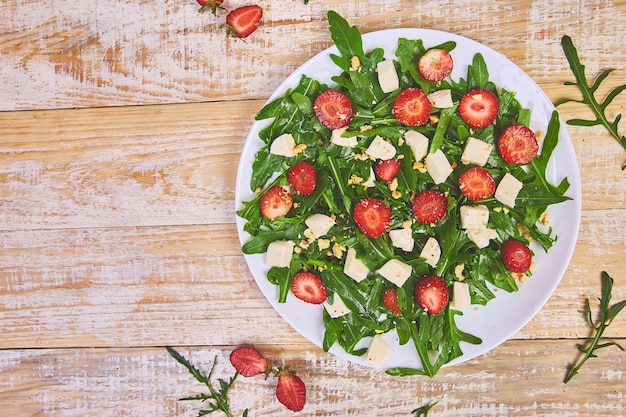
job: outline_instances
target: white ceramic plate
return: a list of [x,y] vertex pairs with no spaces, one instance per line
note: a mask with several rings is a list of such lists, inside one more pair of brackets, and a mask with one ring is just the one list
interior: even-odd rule
[[[533,274],[515,293],[497,292],[497,296],[485,306],[473,306],[456,319],[459,329],[479,337],[484,341],[481,345],[462,344],[463,355],[447,365],[461,363],[491,350],[518,332],[542,307],[558,285],[570,261],[578,235],[581,207],[581,189],[578,167],[572,143],[565,127],[565,123],[561,122],[559,142],[547,171],[548,179],[556,185],[566,176],[571,185],[566,195],[574,199],[549,207],[551,226],[559,238],[547,254],[540,247],[534,246],[536,266]],[[476,53],[482,54],[488,66],[490,77],[497,87],[514,91],[522,106],[532,110],[531,129],[545,133],[554,106],[537,84],[517,66],[501,54],[475,41],[447,32],[423,29],[393,29],[363,34],[363,47],[366,52],[376,47],[383,47],[387,59],[394,59],[398,38],[422,39],[426,48],[454,40],[458,46],[451,52],[455,66],[450,78],[456,80],[467,77],[467,68]],[[267,281],[266,274],[268,270],[263,255],[245,255],[248,265],[258,285],[272,306],[294,329],[318,346],[322,345],[324,330],[322,319],[322,306],[303,303],[290,293],[286,303],[278,304],[278,288]],[[303,73],[332,87],[331,77],[340,73],[340,69],[330,60],[330,54],[338,54],[336,47],[331,47],[309,60],[288,77],[269,98],[268,102],[280,97],[290,88],[297,86]],[[236,210],[241,209],[243,201],[250,201],[254,196],[249,187],[255,153],[261,148],[262,142],[258,137],[259,131],[270,123],[269,119],[253,123],[243,149],[237,175],[236,190]],[[422,368],[412,341],[400,347],[392,334],[388,334],[385,340],[393,345],[392,354],[379,368],[401,367]],[[329,352],[353,362],[365,365],[363,358],[350,355],[336,344]],[[241,244],[250,238],[243,230],[244,220],[236,217]]]

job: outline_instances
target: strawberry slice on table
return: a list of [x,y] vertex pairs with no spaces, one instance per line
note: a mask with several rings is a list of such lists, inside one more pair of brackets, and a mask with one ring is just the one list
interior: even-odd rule
[[538,143],[534,132],[528,127],[522,124],[515,124],[508,127],[502,132],[497,141],[497,146],[500,154],[505,161],[512,164],[527,164],[538,154]]
[[394,288],[389,288],[384,292],[383,297],[383,302],[386,307],[390,311],[395,314],[402,314],[398,304],[397,295],[397,290]]
[[471,128],[482,128],[492,123],[498,115],[499,109],[499,100],[495,94],[487,90],[481,89],[476,89],[468,92],[460,100],[458,108],[461,117]]
[[504,265],[509,272],[520,273],[526,273],[530,268],[532,261],[532,253],[529,247],[520,241],[515,239],[511,239],[501,244],[501,255]]
[[434,190],[424,190],[417,194],[413,202],[412,210],[414,215],[419,222],[426,224],[434,224],[440,221],[447,215],[448,203],[446,196],[441,192]]
[[355,204],[353,211],[353,218],[359,229],[363,234],[370,238],[376,238],[388,231],[391,221],[391,212],[388,206],[383,202],[375,198],[364,198]]
[[294,295],[299,299],[305,302],[313,304],[321,304],[327,299],[327,291],[320,277],[308,271],[301,271],[294,275],[292,279],[291,289]]
[[249,346],[241,346],[232,351],[230,355],[230,361],[234,368],[244,377],[251,377],[260,374],[266,373],[269,368],[269,362],[256,348]]
[[317,182],[317,176],[316,171],[312,164],[306,161],[302,161],[289,169],[287,176],[288,181],[296,193],[304,195],[311,195],[315,190]]
[[439,82],[446,78],[452,72],[453,66],[453,59],[449,52],[443,49],[434,48],[427,51],[418,61],[418,70],[424,79],[431,82]]
[[231,36],[238,38],[243,38],[247,37],[255,31],[258,27],[263,14],[263,11],[261,7],[257,5],[241,6],[233,10],[226,16],[226,21],[227,33]]
[[395,100],[392,112],[398,121],[404,125],[409,126],[417,126],[426,124],[430,120],[430,115],[433,105],[421,88],[409,88],[402,91]]
[[303,381],[296,375],[287,369],[283,369],[278,372],[278,383],[276,389],[276,397],[282,404],[290,410],[296,412],[300,411],[304,408],[306,401],[306,387]]
[[462,194],[470,200],[475,201],[482,200],[492,196],[495,191],[496,187],[495,179],[492,176],[486,169],[479,167],[473,167],[462,173],[459,178],[458,183],[459,188]]
[[395,159],[391,159],[387,160],[382,160],[378,162],[374,168],[375,174],[383,181],[387,182],[391,182],[399,172],[401,166],[399,161]]
[[330,129],[339,129],[348,125],[353,115],[353,107],[348,97],[344,94],[336,90],[331,89],[323,92],[315,99],[313,109],[316,116],[322,125]]
[[271,220],[284,216],[289,212],[293,204],[292,194],[286,189],[280,185],[276,185],[267,190],[260,198],[260,208],[262,215]]
[[418,304],[424,308],[429,314],[438,314],[447,306],[449,299],[449,294],[447,286],[445,282],[441,277],[434,275],[427,275],[419,280],[414,289],[414,297]]

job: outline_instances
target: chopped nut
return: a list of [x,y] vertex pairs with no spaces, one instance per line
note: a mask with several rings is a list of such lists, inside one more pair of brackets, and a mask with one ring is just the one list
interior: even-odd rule
[[261,187],[257,187],[254,191],[254,193],[258,195],[259,194],[262,192],[262,188]]
[[360,131],[363,132],[369,131],[373,129],[374,128],[370,125],[364,125],[360,127]]
[[360,71],[361,69],[361,65],[360,60],[357,56],[353,56],[350,60],[350,71]]
[[330,240],[328,239],[318,239],[317,243],[320,250],[324,250],[329,248],[330,246]]
[[360,184],[363,180],[364,179],[360,177],[355,174],[352,174],[350,178],[348,180],[348,185]]
[[392,198],[397,199],[401,198],[402,197],[402,193],[400,191],[396,190],[391,192],[393,193],[391,194]]
[[429,120],[430,118],[430,124],[432,125],[436,124],[439,120],[439,116],[435,115],[430,115]]
[[413,169],[415,169],[422,173],[426,173],[427,172],[427,168],[426,164],[420,161],[414,162]]
[[390,182],[388,186],[389,190],[393,192],[397,190],[398,186],[398,181],[396,177],[395,176],[391,182]]
[[333,245],[332,250],[333,256],[334,256],[339,259],[343,258],[343,253],[346,249],[345,247],[340,244],[335,242]]
[[542,225],[547,226],[550,224],[550,220],[549,213],[546,211],[544,211],[540,216],[538,220],[538,222]]
[[455,275],[459,281],[463,281],[465,278],[463,274],[464,267],[464,263],[460,263],[455,266],[454,271]]
[[305,144],[297,144],[293,149],[293,153],[296,154],[302,153],[303,151],[307,149],[307,145]]

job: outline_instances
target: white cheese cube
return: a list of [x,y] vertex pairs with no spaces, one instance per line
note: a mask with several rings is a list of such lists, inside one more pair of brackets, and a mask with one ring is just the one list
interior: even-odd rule
[[495,239],[498,235],[495,229],[487,228],[482,229],[466,229],[466,232],[470,240],[476,244],[478,248],[483,248],[488,246],[491,239]]
[[473,137],[469,137],[461,157],[461,162],[466,165],[470,164],[474,164],[480,166],[484,166],[488,159],[491,153],[492,149],[492,145],[481,140]]
[[448,161],[444,153],[439,149],[434,153],[429,154],[426,158],[426,164],[427,170],[434,182],[437,184],[443,183],[453,171],[452,167]]
[[347,126],[345,127],[333,130],[331,135],[330,142],[336,145],[340,146],[349,147],[353,147],[357,145],[357,139],[355,136],[349,137],[342,137],[341,135],[347,130]]
[[317,213],[310,216],[305,220],[305,224],[309,227],[315,238],[318,238],[326,235],[333,225],[335,225],[335,221],[330,217],[326,215]]
[[489,211],[487,207],[483,205],[470,206],[468,205],[463,205],[460,209],[461,227],[464,229],[485,229],[487,226],[489,218]]
[[423,249],[420,254],[420,258],[424,258],[429,265],[434,268],[435,268],[440,258],[441,254],[441,250],[440,246],[438,242],[434,237],[430,237],[427,241]]
[[384,93],[388,93],[393,91],[399,88],[399,80],[394,64],[393,60],[385,60],[378,63],[377,66],[378,80],[381,88]]
[[327,300],[322,303],[324,307],[330,316],[330,317],[335,318],[348,314],[350,310],[336,292],[333,297],[333,304],[329,303]]
[[270,153],[273,154],[287,157],[291,157],[296,155],[294,149],[296,145],[293,136],[289,133],[285,133],[274,139],[270,147]]
[[396,150],[394,146],[379,136],[376,136],[371,143],[367,149],[365,153],[369,156],[377,159],[386,160],[392,159],[396,154]]
[[495,199],[505,205],[510,207],[514,207],[517,196],[522,187],[523,183],[509,173],[506,173],[499,183],[497,187],[494,195]]
[[388,357],[391,352],[391,348],[388,344],[384,342],[381,335],[375,335],[372,339],[368,348],[365,359],[365,362],[371,364],[379,364],[383,362]]
[[454,106],[451,94],[451,90],[447,89],[439,90],[431,93],[427,95],[428,98],[431,102],[435,108],[449,108]]
[[384,264],[378,271],[379,274],[389,281],[393,283],[399,287],[402,286],[409,277],[412,271],[411,266],[400,261],[396,259],[391,259]]
[[266,257],[266,264],[270,266],[283,267],[288,267],[290,264],[294,247],[294,241],[287,241],[281,240],[277,241],[271,242],[268,246]]
[[409,146],[413,154],[415,163],[420,161],[428,154],[429,141],[427,137],[421,133],[413,130],[410,130],[405,133],[404,138],[406,142]]
[[450,307],[457,310],[461,310],[469,308],[471,305],[471,298],[469,289],[469,285],[466,283],[456,281],[453,283],[452,294],[452,299],[450,303]]
[[389,231],[388,233],[394,247],[400,248],[406,252],[412,252],[414,245],[414,240],[412,236],[412,230],[409,228],[402,228]]
[[370,272],[366,265],[360,260],[356,256],[356,251],[352,248],[348,248],[345,262],[343,272],[348,276],[357,282],[360,282],[366,278]]

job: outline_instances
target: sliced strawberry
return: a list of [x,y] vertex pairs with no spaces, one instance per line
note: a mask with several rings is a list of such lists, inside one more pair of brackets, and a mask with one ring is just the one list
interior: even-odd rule
[[438,191],[432,190],[425,190],[418,193],[414,200],[412,209],[415,216],[418,221],[425,224],[433,224],[438,222],[446,216],[448,207],[448,201],[444,194]]
[[383,302],[386,307],[390,311],[395,314],[401,314],[401,311],[398,305],[397,296],[397,290],[394,288],[388,288],[383,295]]
[[383,181],[387,182],[391,182],[395,177],[399,171],[401,166],[399,161],[395,159],[391,159],[387,160],[380,160],[374,168],[376,175]]
[[211,10],[212,15],[216,15],[218,9],[224,9],[221,5],[223,2],[223,0],[197,0],[198,4],[203,7],[201,7],[198,11],[198,12],[202,13],[206,11],[207,10]]
[[458,108],[461,117],[471,128],[482,128],[492,123],[498,115],[499,107],[499,101],[496,95],[487,90],[481,89],[476,89],[469,92],[461,98]]
[[267,359],[261,355],[259,351],[256,348],[248,346],[241,346],[232,351],[230,355],[230,361],[234,368],[244,377],[249,377],[264,373],[268,370],[269,364]]
[[376,238],[385,233],[390,228],[391,212],[388,206],[380,200],[373,198],[364,198],[355,204],[353,211],[353,217],[361,232],[368,237],[372,238]]
[[408,88],[400,93],[394,102],[393,113],[397,120],[403,124],[409,126],[416,126],[426,124],[429,120],[431,111],[433,106],[424,91],[419,88]]
[[428,275],[419,280],[414,289],[414,296],[416,301],[430,314],[438,314],[447,306],[449,299],[449,294],[447,286],[445,282],[441,277],[434,275]]
[[300,411],[304,408],[306,401],[306,387],[303,381],[296,375],[287,369],[284,369],[278,372],[278,383],[276,389],[276,397],[282,404],[290,410],[295,412]]
[[470,200],[476,201],[485,199],[493,195],[496,188],[496,184],[494,179],[490,173],[486,169],[479,167],[473,167],[462,173],[459,178],[458,183],[459,188],[462,194]]
[[418,69],[423,78],[432,82],[438,82],[443,80],[452,72],[453,66],[453,59],[449,52],[443,49],[434,48],[427,51],[418,61]]
[[241,38],[245,38],[255,31],[258,27],[263,14],[263,11],[261,7],[257,5],[250,5],[237,8],[231,11],[226,17],[226,23],[228,34],[234,37]]
[[501,254],[503,262],[507,270],[516,273],[524,273],[528,271],[532,262],[532,252],[525,244],[520,241],[515,239],[511,239],[503,243],[501,247]]
[[522,124],[515,124],[506,128],[498,138],[497,145],[500,154],[505,161],[512,164],[527,164],[538,154],[538,143],[534,133],[530,128]]
[[272,187],[263,194],[260,199],[260,205],[261,213],[267,218],[271,220],[280,217],[285,216],[289,211],[293,204],[292,194],[286,189],[279,185],[277,185]]
[[322,125],[330,129],[339,129],[346,126],[350,121],[353,115],[353,107],[348,97],[344,94],[336,90],[331,89],[323,92],[315,99],[313,107],[316,116]]
[[291,289],[294,295],[299,299],[305,302],[313,304],[321,304],[327,299],[327,291],[320,277],[310,272],[302,271],[294,275],[292,279]]
[[316,187],[317,181],[316,171],[312,164],[306,161],[303,161],[293,166],[288,172],[287,178],[294,191],[300,194],[309,195],[313,193]]

